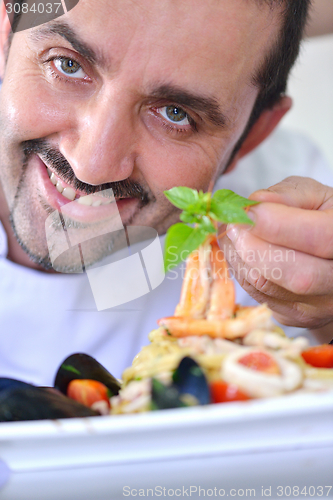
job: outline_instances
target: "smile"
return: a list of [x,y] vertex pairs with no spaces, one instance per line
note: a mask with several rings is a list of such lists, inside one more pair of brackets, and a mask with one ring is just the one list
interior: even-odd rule
[[75,191],[72,187],[68,185],[62,180],[53,172],[48,168],[47,169],[48,175],[52,184],[56,187],[57,191],[70,201],[75,201],[78,203],[83,205],[97,207],[101,205],[105,205],[110,204],[113,200],[109,198],[99,196],[98,198],[96,194],[92,195],[85,195],[81,194],[77,191]]
[[48,210],[61,210],[63,216],[78,223],[89,224],[93,224],[103,222],[108,223],[116,217],[117,221],[120,216],[125,225],[129,223],[138,209],[140,204],[140,199],[132,197],[127,197],[121,198],[115,197],[111,188],[100,191],[90,194],[80,190],[76,190],[53,172],[50,165],[45,164],[38,154],[31,156],[29,167],[29,171],[43,207],[48,206]]

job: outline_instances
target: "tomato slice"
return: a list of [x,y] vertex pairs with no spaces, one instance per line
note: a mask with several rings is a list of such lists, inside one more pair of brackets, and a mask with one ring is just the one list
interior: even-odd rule
[[307,363],[314,367],[323,368],[333,368],[333,345],[323,344],[323,345],[312,347],[302,352],[301,354],[306,363]]
[[273,374],[277,375],[281,373],[280,369],[277,363],[273,357],[267,353],[262,351],[249,352],[251,353],[246,354],[238,360],[239,363],[245,366],[250,369],[262,372],[269,374]]
[[229,384],[221,380],[217,380],[210,384],[211,398],[213,403],[222,403],[236,401],[243,401],[251,399],[250,397],[243,392],[234,384]]
[[67,396],[77,401],[86,406],[91,407],[93,403],[100,401],[106,401],[110,408],[110,404],[108,394],[108,388],[102,383],[98,381],[86,379],[75,379],[70,382],[67,389]]

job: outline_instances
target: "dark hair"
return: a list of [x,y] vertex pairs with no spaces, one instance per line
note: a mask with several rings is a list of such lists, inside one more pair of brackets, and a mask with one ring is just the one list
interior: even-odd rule
[[266,57],[254,76],[253,83],[260,89],[254,106],[246,127],[237,143],[229,160],[230,164],[254,124],[265,109],[272,108],[286,91],[288,78],[290,71],[298,56],[300,48],[300,44],[306,25],[309,15],[311,0],[255,0],[261,4],[266,3],[270,4],[272,8],[276,8],[280,7],[282,21],[281,23],[280,34],[275,44]]
[[[257,71],[252,81],[260,90],[247,125],[233,152],[232,158],[236,154],[249,131],[264,109],[273,107],[279,100],[286,90],[288,76],[291,69],[298,56],[300,44],[307,21],[311,0],[255,0],[260,6],[264,3],[269,4],[272,9],[280,9],[281,20],[282,18],[280,34],[274,46],[266,56],[261,66]],[[14,14],[12,25],[12,31],[15,32],[21,14]],[[15,0],[20,3],[25,0]]]

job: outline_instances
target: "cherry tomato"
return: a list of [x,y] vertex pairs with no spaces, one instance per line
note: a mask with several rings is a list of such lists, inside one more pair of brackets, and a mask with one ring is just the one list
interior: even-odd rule
[[302,356],[306,363],[310,364],[312,366],[322,368],[333,368],[333,345],[323,344],[323,345],[312,347],[302,352]]
[[250,397],[240,390],[237,386],[233,384],[229,384],[221,380],[218,380],[211,383],[210,388],[211,394],[211,398],[213,403],[220,403],[236,401],[243,401],[251,399]]
[[93,403],[100,401],[106,401],[110,408],[110,404],[108,394],[108,389],[105,385],[100,382],[93,380],[85,379],[81,380],[79,379],[75,379],[70,382],[67,389],[67,396],[77,401],[86,406],[91,407]]

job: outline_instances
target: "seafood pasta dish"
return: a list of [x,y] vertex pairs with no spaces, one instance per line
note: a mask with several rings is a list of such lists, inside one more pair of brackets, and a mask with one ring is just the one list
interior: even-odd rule
[[333,390],[333,346],[327,345],[309,348],[307,339],[303,337],[292,339],[286,337],[282,329],[273,322],[271,310],[265,305],[254,307],[243,307],[236,304],[234,283],[229,276],[226,262],[214,235],[188,257],[180,301],[176,308],[174,316],[160,319],[158,328],[149,334],[150,345],[144,347],[134,360],[132,365],[123,374],[123,385],[118,395],[111,398],[111,410],[113,414],[145,411],[162,408],[282,396],[294,392]]
[[245,307],[236,304],[234,283],[229,276],[226,262],[214,236],[209,236],[187,259],[186,270],[179,303],[176,308],[174,316],[160,319],[158,328],[149,334],[150,344],[142,348],[130,367],[124,371],[122,381],[117,380],[93,358],[85,354],[72,354],[61,365],[55,377],[54,388],[36,387],[17,380],[0,378],[0,421],[50,419],[136,413],[154,410],[237,401],[245,401],[260,398],[280,397],[292,393],[333,391],[333,344],[309,347],[307,339],[303,337],[292,339],[286,337],[282,329],[273,322],[271,310],[265,305]]

